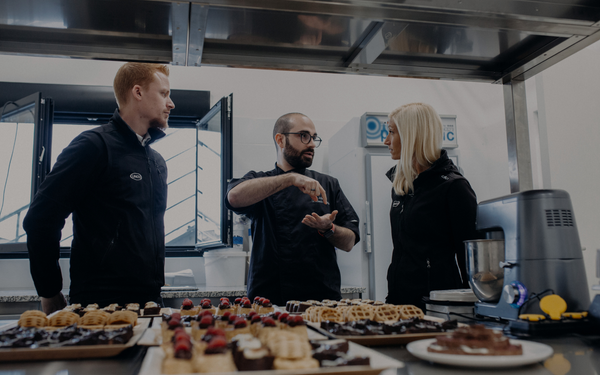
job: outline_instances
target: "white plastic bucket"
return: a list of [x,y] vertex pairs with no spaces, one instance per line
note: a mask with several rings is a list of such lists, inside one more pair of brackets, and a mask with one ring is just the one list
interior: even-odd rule
[[246,284],[245,275],[245,269],[247,253],[243,251],[228,249],[223,250],[214,250],[204,252],[206,283],[207,287],[242,286]]

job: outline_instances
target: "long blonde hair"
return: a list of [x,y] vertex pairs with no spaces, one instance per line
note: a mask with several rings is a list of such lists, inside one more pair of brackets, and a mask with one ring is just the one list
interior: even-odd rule
[[443,133],[441,119],[435,110],[431,105],[423,103],[412,103],[398,107],[390,113],[389,120],[395,123],[401,142],[401,154],[397,164],[393,185],[396,194],[404,195],[413,190],[413,182],[418,177],[417,165],[428,166],[440,158]]

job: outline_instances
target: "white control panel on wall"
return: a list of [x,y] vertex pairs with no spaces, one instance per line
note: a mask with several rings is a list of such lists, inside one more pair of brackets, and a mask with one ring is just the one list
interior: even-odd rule
[[[376,112],[367,112],[361,116],[361,131],[362,147],[388,147],[383,144],[388,134],[388,113]],[[455,115],[440,115],[442,121],[443,131],[443,140],[442,147],[448,149],[458,147],[456,117]]]

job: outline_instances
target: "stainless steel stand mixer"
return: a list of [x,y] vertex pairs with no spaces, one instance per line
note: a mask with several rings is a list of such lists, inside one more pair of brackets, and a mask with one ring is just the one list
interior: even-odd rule
[[590,298],[580,241],[570,198],[567,192],[560,190],[530,190],[481,202],[477,210],[477,230],[485,231],[488,240],[466,241],[467,267],[470,285],[480,302],[475,303],[475,313],[479,315],[510,320],[518,319],[520,314],[541,314],[539,304],[530,301],[530,297],[544,293],[553,293],[559,295],[566,301],[569,311],[585,311],[590,305]]

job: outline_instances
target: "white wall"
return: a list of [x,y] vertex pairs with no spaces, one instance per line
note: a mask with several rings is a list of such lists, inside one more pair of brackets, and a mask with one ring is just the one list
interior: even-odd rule
[[[275,119],[282,114],[293,111],[302,112],[312,118],[324,142],[317,151],[313,168],[328,173],[327,140],[351,119],[367,112],[388,112],[399,105],[414,101],[423,101],[433,104],[440,114],[457,114],[460,164],[475,190],[480,201],[509,193],[504,107],[501,86],[491,84],[351,75],[204,67],[171,67],[171,86],[175,89],[209,90],[213,104],[222,96],[234,92],[234,176],[239,177],[250,169],[264,170],[273,168],[276,156],[271,134]],[[600,56],[598,49],[587,49],[542,73],[544,89],[528,101],[530,113],[540,110],[540,119],[547,118],[546,123],[540,124],[542,132],[547,127],[553,188],[563,188],[571,193],[583,246],[587,246],[586,259],[590,284],[597,283],[594,276],[592,249],[600,248],[599,231],[595,230],[600,208],[594,196],[594,183],[598,182],[598,169],[594,164],[594,149],[600,139],[599,93],[600,73],[593,70]],[[121,62],[0,55],[0,81],[98,85],[110,85]],[[176,271],[181,263],[168,265],[168,271]],[[202,263],[194,264],[194,272],[202,272]],[[528,82],[530,94],[535,86]],[[28,268],[21,273],[28,277]],[[196,280],[203,279],[203,275],[197,275]]]
[[[598,187],[600,183],[600,168],[597,162],[600,145],[600,68],[600,43],[596,43],[543,72],[535,77],[538,90],[537,94],[540,116],[540,128],[547,129],[547,143],[549,158],[549,172],[544,178],[546,188],[563,189],[570,193],[582,246],[586,249],[584,255],[589,286],[597,285],[599,280],[596,276],[596,249],[600,249],[600,200],[598,196]],[[598,291],[591,293],[592,299]]]

